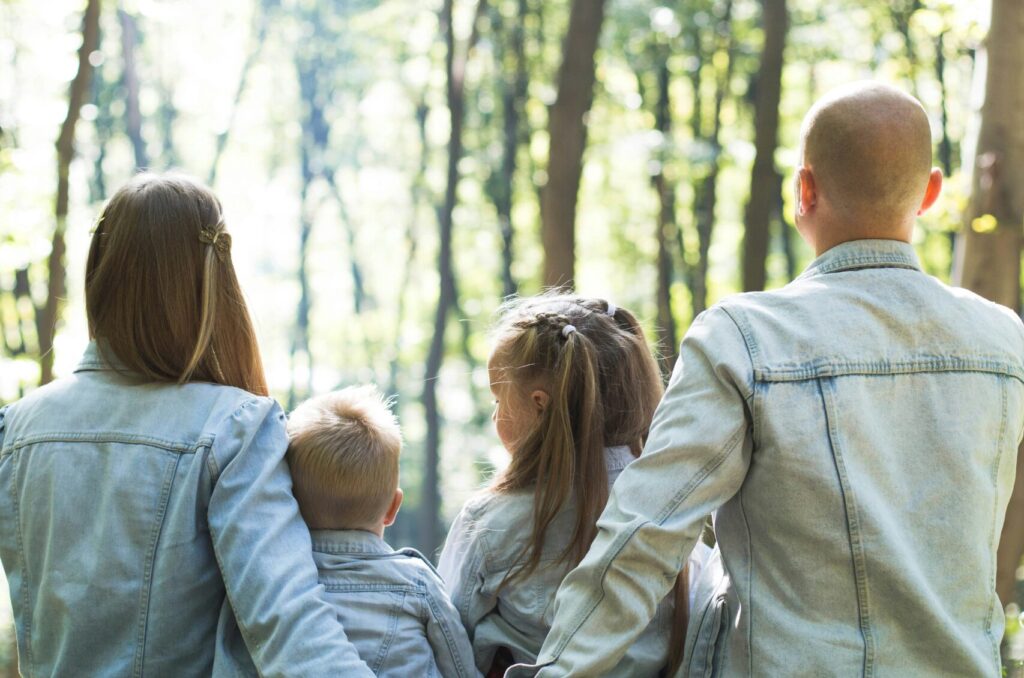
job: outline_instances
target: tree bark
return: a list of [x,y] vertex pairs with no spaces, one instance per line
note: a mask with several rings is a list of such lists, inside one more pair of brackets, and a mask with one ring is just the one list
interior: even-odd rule
[[149,166],[148,154],[142,131],[142,119],[139,101],[139,90],[140,86],[137,68],[136,50],[138,43],[138,31],[135,18],[120,7],[117,12],[121,30],[121,41],[123,61],[123,74],[122,81],[126,106],[125,112],[126,132],[132,144],[136,169],[143,169]]
[[775,194],[778,190],[777,173],[774,158],[777,144],[785,39],[788,22],[786,0],[762,0],[764,36],[761,63],[756,82],[755,103],[755,145],[756,153],[751,176],[750,198],[746,208],[743,266],[743,291],[763,290],[766,283],[766,262],[771,222],[776,203]]
[[[990,28],[985,46],[986,58],[977,60],[976,77],[986,78],[973,170],[971,197],[962,234],[958,241],[953,281],[1019,313],[1021,306],[1021,253],[1024,240],[1024,94],[1024,88],[1006,85],[1017,81],[1024,66],[1024,5],[1018,0],[993,0]],[[1015,576],[1024,548],[1024,479],[1019,475],[1003,529],[998,556],[998,590],[1004,604],[1012,601]]]
[[453,21],[453,0],[445,0],[441,16],[442,31],[445,36],[446,50],[447,100],[450,122],[446,190],[443,204],[438,211],[439,232],[438,269],[440,279],[439,294],[434,321],[434,332],[429,346],[425,369],[424,389],[422,398],[427,422],[427,430],[424,446],[424,471],[421,508],[421,543],[426,553],[432,556],[441,544],[441,506],[439,470],[441,419],[437,398],[437,384],[443,360],[448,316],[458,302],[452,259],[453,212],[457,201],[457,190],[460,177],[458,166],[463,154],[463,139],[465,92],[464,87],[465,69],[469,53],[477,41],[480,18],[486,11],[486,0],[478,1],[471,35],[465,51],[457,55]]
[[82,23],[82,42],[78,55],[78,70],[70,85],[68,111],[56,143],[57,157],[57,189],[55,205],[55,226],[48,263],[49,276],[46,302],[39,314],[40,384],[45,384],[53,380],[53,342],[66,291],[65,238],[69,205],[69,180],[70,166],[75,153],[75,128],[80,116],[80,110],[89,92],[93,69],[89,56],[99,47],[99,30],[100,0],[88,0]]
[[575,225],[577,201],[586,139],[586,116],[591,106],[595,79],[595,55],[604,15],[605,0],[573,0],[570,12],[569,24],[563,47],[563,58],[558,77],[558,95],[549,113],[549,132],[548,181],[541,193],[542,242],[544,250],[544,286],[573,288],[575,272]]

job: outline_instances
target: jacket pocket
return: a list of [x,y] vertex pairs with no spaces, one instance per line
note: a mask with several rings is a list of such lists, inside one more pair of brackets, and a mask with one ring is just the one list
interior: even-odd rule
[[690,655],[686,662],[687,670],[684,675],[695,678],[714,678],[720,675],[724,657],[724,650],[728,637],[728,630],[731,617],[729,613],[727,600],[723,595],[712,598],[699,615],[690,621],[699,621],[699,625]]

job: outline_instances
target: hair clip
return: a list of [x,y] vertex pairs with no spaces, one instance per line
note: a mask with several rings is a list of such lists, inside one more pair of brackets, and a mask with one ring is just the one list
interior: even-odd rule
[[217,257],[222,263],[227,262],[230,255],[231,237],[223,228],[223,223],[222,221],[212,228],[204,228],[199,231],[199,239],[201,243],[212,246]]
[[606,302],[607,306],[606,314],[610,317],[614,317],[618,309],[616,305],[610,302]]
[[566,324],[562,329],[562,333],[563,337],[567,338],[574,333],[578,331],[575,326],[570,324]]

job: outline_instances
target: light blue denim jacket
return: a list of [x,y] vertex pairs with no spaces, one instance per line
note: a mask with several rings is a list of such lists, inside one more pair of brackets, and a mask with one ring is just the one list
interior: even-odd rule
[[[706,603],[691,616],[682,676],[999,676],[1003,612],[995,592],[995,553],[1014,477],[1017,448],[1024,432],[1024,328],[1018,316],[969,292],[948,287],[922,273],[911,245],[895,241],[867,240],[841,244],[819,257],[796,281],[781,290],[733,296],[699,317],[690,329],[643,455],[625,470],[614,487],[592,550],[558,590],[555,621],[538,659],[541,676],[597,676],[614,666],[645,628],[698,536],[703,516],[712,511],[725,575],[699,594]],[[512,668],[508,676],[532,675],[533,668]]]
[[475,678],[479,675],[474,666],[472,650],[466,632],[437,572],[425,557],[412,549],[394,550],[376,534],[359,530],[313,530],[313,556],[317,564],[320,579],[349,639],[378,678]]
[[[556,517],[549,528],[544,546],[541,566],[525,580],[517,580],[501,585],[528,545],[533,518],[533,492],[505,493],[485,492],[467,503],[453,523],[440,558],[439,569],[452,593],[452,598],[471,637],[478,669],[488,671],[499,648],[508,648],[517,662],[534,662],[551,624],[555,592],[570,568],[557,561],[572,533],[575,510],[570,505]],[[655,617],[618,663],[604,675],[637,678],[658,676],[667,661],[673,604],[669,596],[659,606]],[[628,447],[613,447],[604,451],[610,485],[634,458]],[[694,582],[699,574],[702,559],[694,559],[690,574]]]
[[178,676],[235,675],[250,666],[248,656],[231,656],[229,638],[241,632],[256,667],[263,676],[370,676],[325,600],[310,553],[311,541],[291,492],[291,479],[284,459],[287,443],[283,413],[275,401],[220,385],[152,383],[108,368],[92,344],[74,375],[57,381],[0,411],[0,558],[7,573],[13,603],[21,672],[26,676]]

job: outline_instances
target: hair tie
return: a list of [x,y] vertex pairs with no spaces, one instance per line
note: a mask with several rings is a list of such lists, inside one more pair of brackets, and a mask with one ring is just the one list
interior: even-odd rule
[[566,324],[562,329],[562,333],[563,337],[567,338],[574,333],[578,331],[575,326],[570,324]]
[[216,225],[211,228],[202,228],[199,233],[199,239],[201,243],[212,246],[217,257],[222,263],[226,263],[230,255],[231,237],[224,229],[224,221],[219,221]]
[[610,302],[606,302],[607,306],[606,314],[610,317],[614,317],[618,309],[617,306]]

